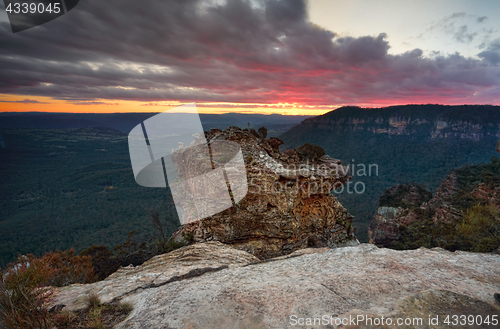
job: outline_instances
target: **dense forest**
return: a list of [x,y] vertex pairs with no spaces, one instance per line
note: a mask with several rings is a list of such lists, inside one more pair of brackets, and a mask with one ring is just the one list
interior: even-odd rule
[[7,146],[0,149],[0,259],[2,265],[14,259],[20,253],[30,253],[41,254],[51,250],[74,248],[78,252],[93,245],[105,245],[111,248],[127,240],[128,233],[135,230],[137,241],[146,241],[153,236],[154,230],[150,220],[150,211],[157,210],[161,213],[167,233],[172,233],[179,225],[169,192],[165,189],[141,187],[135,183],[130,163],[126,134],[115,130],[107,129],[85,129],[64,130],[32,129],[2,129],[2,134]]
[[[432,191],[436,189],[449,171],[465,164],[485,163],[496,154],[495,145],[499,138],[500,120],[500,106],[453,106],[431,105],[407,105],[383,108],[367,109],[356,107],[344,107],[320,116],[308,119],[279,137],[286,143],[280,147],[284,150],[297,147],[307,142],[322,146],[328,155],[342,160],[343,164],[351,166],[351,194],[345,189],[336,194],[340,201],[354,216],[356,235],[360,241],[368,242],[367,229],[383,191],[394,185],[406,183],[415,183],[422,184]],[[379,171],[372,170],[371,174],[361,169],[375,164]],[[352,187],[359,182],[358,190],[364,193],[355,193]]]
[[[158,212],[163,224],[163,235],[168,236],[180,226],[168,189],[142,187],[136,184],[130,165],[126,132],[109,128],[87,128],[61,129],[0,128],[0,266],[13,260],[21,253],[33,253],[40,255],[51,250],[75,248],[77,254],[93,245],[103,245],[110,249],[127,241],[132,244],[128,233],[135,231],[132,240],[136,243],[147,242],[158,235],[158,230],[151,222],[151,212]],[[367,241],[367,228],[382,192],[393,185],[410,182],[423,184],[433,192],[449,170],[468,164],[487,162],[495,153],[495,144],[498,139],[500,118],[498,106],[454,107],[428,105],[424,106],[405,106],[380,109],[341,108],[321,116],[307,119],[281,136],[285,143],[282,148],[287,149],[310,143],[322,146],[328,155],[338,158],[351,167],[352,182],[351,189],[335,194],[354,216],[357,237],[362,241]],[[233,118],[240,127],[256,127],[251,122],[262,122],[261,117],[250,120],[248,116],[236,117],[227,116],[220,122],[214,119],[202,122],[205,130],[227,124]],[[31,113],[23,119],[13,114],[2,114],[13,118],[8,125],[26,125],[27,120],[36,121]],[[276,136],[280,131],[277,127],[292,125],[294,120],[274,123],[274,129],[268,128],[268,136]],[[138,119],[126,115],[117,121],[128,127]],[[358,182],[363,183],[363,193],[353,193],[353,185]],[[375,165],[372,171],[365,170],[370,164]],[[40,120],[39,125],[49,121]],[[0,125],[6,125],[2,118]]]
[[[111,250],[118,245],[115,255],[123,258],[143,243],[149,243],[160,234],[163,241],[180,226],[169,189],[141,187],[135,182],[130,162],[127,140],[127,132],[137,124],[157,113],[80,114],[64,113],[0,113],[0,267],[15,259],[20,254],[32,253],[40,255],[55,249],[65,250],[73,247],[78,253],[91,246],[103,246]],[[276,136],[309,116],[228,114],[200,114],[204,130],[215,128],[226,128],[231,125],[257,129],[259,124],[264,123],[269,127],[268,136]],[[151,213],[157,213],[162,223],[161,234],[151,220]],[[149,248],[147,253],[158,252]]]

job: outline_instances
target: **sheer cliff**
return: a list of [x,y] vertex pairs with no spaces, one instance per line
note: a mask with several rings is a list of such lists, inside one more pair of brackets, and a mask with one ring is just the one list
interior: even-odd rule
[[[355,216],[353,225],[357,228],[356,235],[361,242],[367,242],[367,228],[377,206],[378,199],[385,189],[403,182],[413,182],[425,185],[432,190],[436,190],[449,171],[464,164],[486,163],[495,154],[494,147],[500,135],[500,106],[476,105],[450,106],[427,104],[429,105],[407,105],[376,108],[342,107],[326,114],[305,120],[279,137],[285,142],[281,149],[293,148],[307,142],[319,145],[329,154],[333,155],[351,168],[351,185],[357,184],[365,189],[358,188],[358,192],[345,189],[336,193],[337,199]],[[378,170],[362,170],[371,166]]]

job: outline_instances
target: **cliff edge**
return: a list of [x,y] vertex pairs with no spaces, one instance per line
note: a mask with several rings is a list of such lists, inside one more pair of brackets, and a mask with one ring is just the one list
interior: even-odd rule
[[[399,251],[381,248],[369,244],[331,249],[327,248],[310,248],[297,251],[289,255],[262,261],[245,252],[217,242],[207,242],[184,247],[168,254],[157,256],[141,266],[123,268],[103,281],[92,284],[67,286],[56,291],[53,304],[66,304],[65,309],[73,310],[84,307],[85,296],[95,292],[103,302],[112,303],[125,301],[133,304],[133,312],[116,328],[294,328],[315,319],[328,320],[330,325],[343,319],[371,319],[376,323],[383,318],[386,325],[390,319],[393,328],[450,328],[444,323],[446,316],[470,314],[484,318],[500,314],[500,305],[496,304],[492,294],[500,290],[500,255],[445,251],[440,248]],[[368,328],[365,321],[349,322],[344,328]],[[429,319],[439,317],[438,325],[428,323]],[[389,328],[385,325],[374,325],[378,328]],[[399,318],[406,322],[398,325]]]

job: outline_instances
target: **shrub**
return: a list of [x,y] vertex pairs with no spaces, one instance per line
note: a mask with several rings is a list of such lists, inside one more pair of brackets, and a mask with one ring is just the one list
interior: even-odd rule
[[303,160],[308,159],[314,161],[316,161],[320,159],[325,153],[324,149],[320,146],[307,143],[305,143],[305,144],[297,148],[296,152],[300,159]]
[[119,309],[128,313],[132,311],[133,309],[133,305],[131,303],[127,302],[120,302],[118,305],[118,309]]
[[258,138],[259,138],[261,137],[254,128],[250,128],[249,131],[252,135]]
[[267,136],[267,132],[268,132],[266,127],[261,127],[258,129],[258,133],[262,139],[265,139]]
[[99,296],[95,293],[91,293],[86,296],[86,305],[89,310],[91,310],[97,308],[101,306],[101,302]]
[[90,283],[96,281],[91,256],[84,256],[74,255],[74,249],[70,249],[66,251],[57,250],[54,252],[50,252],[46,255],[50,260],[50,265],[55,271],[54,275],[52,275],[48,282],[50,285],[59,287],[75,283]]
[[500,244],[500,227],[499,212],[494,206],[476,205],[467,210],[462,223],[458,228],[458,232],[463,241],[470,243],[472,251],[481,252],[490,252],[496,249]]
[[50,297],[51,293],[47,285],[50,278],[55,274],[56,270],[50,266],[51,259],[48,255],[38,258],[31,254],[26,256],[19,256],[16,262],[9,264],[4,272],[0,274],[0,316],[2,324],[7,328],[21,328],[26,329],[37,328],[39,329],[50,328],[52,324],[52,315],[46,307],[46,302]]
[[91,258],[91,261],[94,268],[94,272],[97,280],[103,280],[108,276],[113,273],[120,267],[120,263],[118,261],[114,256],[112,251],[110,251],[107,247],[100,245],[102,246],[92,246],[81,253],[82,256],[87,256]]

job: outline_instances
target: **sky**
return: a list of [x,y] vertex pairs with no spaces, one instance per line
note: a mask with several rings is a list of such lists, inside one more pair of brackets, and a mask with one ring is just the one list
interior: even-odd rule
[[376,107],[403,104],[500,104],[500,1],[494,0],[411,0],[309,0],[215,0],[211,1],[83,0],[71,11],[59,18],[40,26],[13,34],[3,7],[0,3],[0,111],[107,112],[160,112],[182,104],[195,102],[202,113],[244,112],[318,115],[345,105]]

